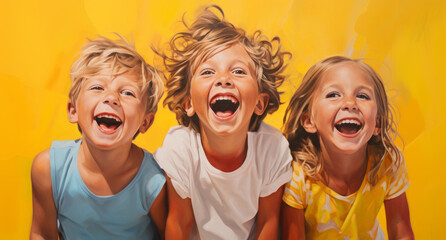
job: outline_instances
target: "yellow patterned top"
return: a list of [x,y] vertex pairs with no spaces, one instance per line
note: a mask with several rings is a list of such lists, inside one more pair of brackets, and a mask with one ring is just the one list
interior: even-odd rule
[[[377,219],[377,215],[384,201],[398,196],[405,192],[409,185],[406,168],[403,162],[394,175],[387,174],[380,178],[377,184],[373,186],[367,181],[367,176],[364,179],[358,191],[348,196],[342,196],[326,186],[322,182],[310,180],[304,173],[300,164],[293,160],[293,176],[291,181],[286,186],[283,199],[289,206],[299,209],[305,209],[305,225],[306,235],[308,239],[384,239],[384,234]],[[387,153],[379,170],[387,169],[391,164],[391,159]],[[367,169],[366,176],[371,167],[370,157]]]

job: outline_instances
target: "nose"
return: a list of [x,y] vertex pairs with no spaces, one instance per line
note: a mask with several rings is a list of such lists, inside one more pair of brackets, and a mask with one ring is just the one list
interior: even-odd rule
[[215,82],[215,86],[220,86],[224,88],[231,87],[233,86],[233,82],[230,76],[227,75],[229,74],[220,74],[222,75],[218,76]]
[[356,101],[356,98],[354,97],[345,97],[343,103],[342,109],[347,110],[356,110],[358,109]]
[[118,97],[117,98],[116,93],[110,91],[108,92],[107,92],[103,100],[103,103],[108,104],[114,105],[116,106],[120,106],[120,103]]

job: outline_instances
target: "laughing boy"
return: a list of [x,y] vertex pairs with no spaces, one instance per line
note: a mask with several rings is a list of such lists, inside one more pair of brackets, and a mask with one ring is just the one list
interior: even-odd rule
[[68,108],[68,118],[71,123],[77,123],[82,135],[82,139],[67,141],[54,141],[50,148],[38,154],[34,160],[31,173],[33,196],[33,216],[30,239],[69,239],[157,239],[163,237],[167,212],[165,201],[165,178],[162,171],[154,160],[151,154],[132,143],[136,134],[146,132],[153,122],[158,102],[163,92],[163,83],[157,71],[146,63],[142,57],[123,39],[113,41],[102,37],[85,44],[79,58],[73,65],[71,71],[72,86],[70,90]]
[[[168,191],[169,213],[166,228],[166,239],[251,239],[256,238],[277,239],[279,213],[283,186],[291,177],[291,157],[286,139],[282,135],[280,131],[262,122],[266,114],[276,111],[281,101],[277,88],[283,82],[284,56],[289,54],[278,49],[273,50],[272,43],[263,37],[259,31],[250,36],[224,19],[223,11],[217,5],[205,9],[196,19],[187,31],[176,34],[170,44],[169,55],[160,52],[170,76],[167,81],[167,96],[164,103],[175,113],[180,126],[171,128],[166,136],[162,147],[155,152],[155,158],[168,175],[167,186]],[[216,10],[223,16],[219,18],[212,10]]]

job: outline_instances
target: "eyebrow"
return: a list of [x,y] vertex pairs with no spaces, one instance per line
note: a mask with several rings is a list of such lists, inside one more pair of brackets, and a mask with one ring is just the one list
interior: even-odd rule
[[239,59],[234,60],[236,61],[231,62],[231,65],[234,65],[239,63],[245,65],[249,66],[252,64],[250,64],[251,62],[254,63],[251,59],[251,61],[243,61]]
[[101,83],[105,81],[104,80],[100,78],[87,78],[86,80],[85,78],[84,84],[89,83],[99,83],[97,82]]
[[[332,88],[338,89],[342,89],[342,85],[338,84],[333,84],[326,86],[322,87],[322,92],[328,91],[326,90]],[[356,89],[358,90],[362,90],[364,89],[369,91],[374,92],[374,88],[373,87],[361,86]]]

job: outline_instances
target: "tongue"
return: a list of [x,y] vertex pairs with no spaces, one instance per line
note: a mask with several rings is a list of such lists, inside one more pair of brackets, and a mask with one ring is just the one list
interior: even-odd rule
[[231,111],[219,111],[215,114],[219,117],[228,117],[232,115],[234,113]]
[[108,126],[107,124],[103,123],[101,123],[100,126],[102,129],[107,130],[113,130],[117,127],[113,125]]
[[357,127],[347,124],[342,124],[344,125],[339,126],[338,129],[341,133],[346,134],[355,134],[357,131]]

